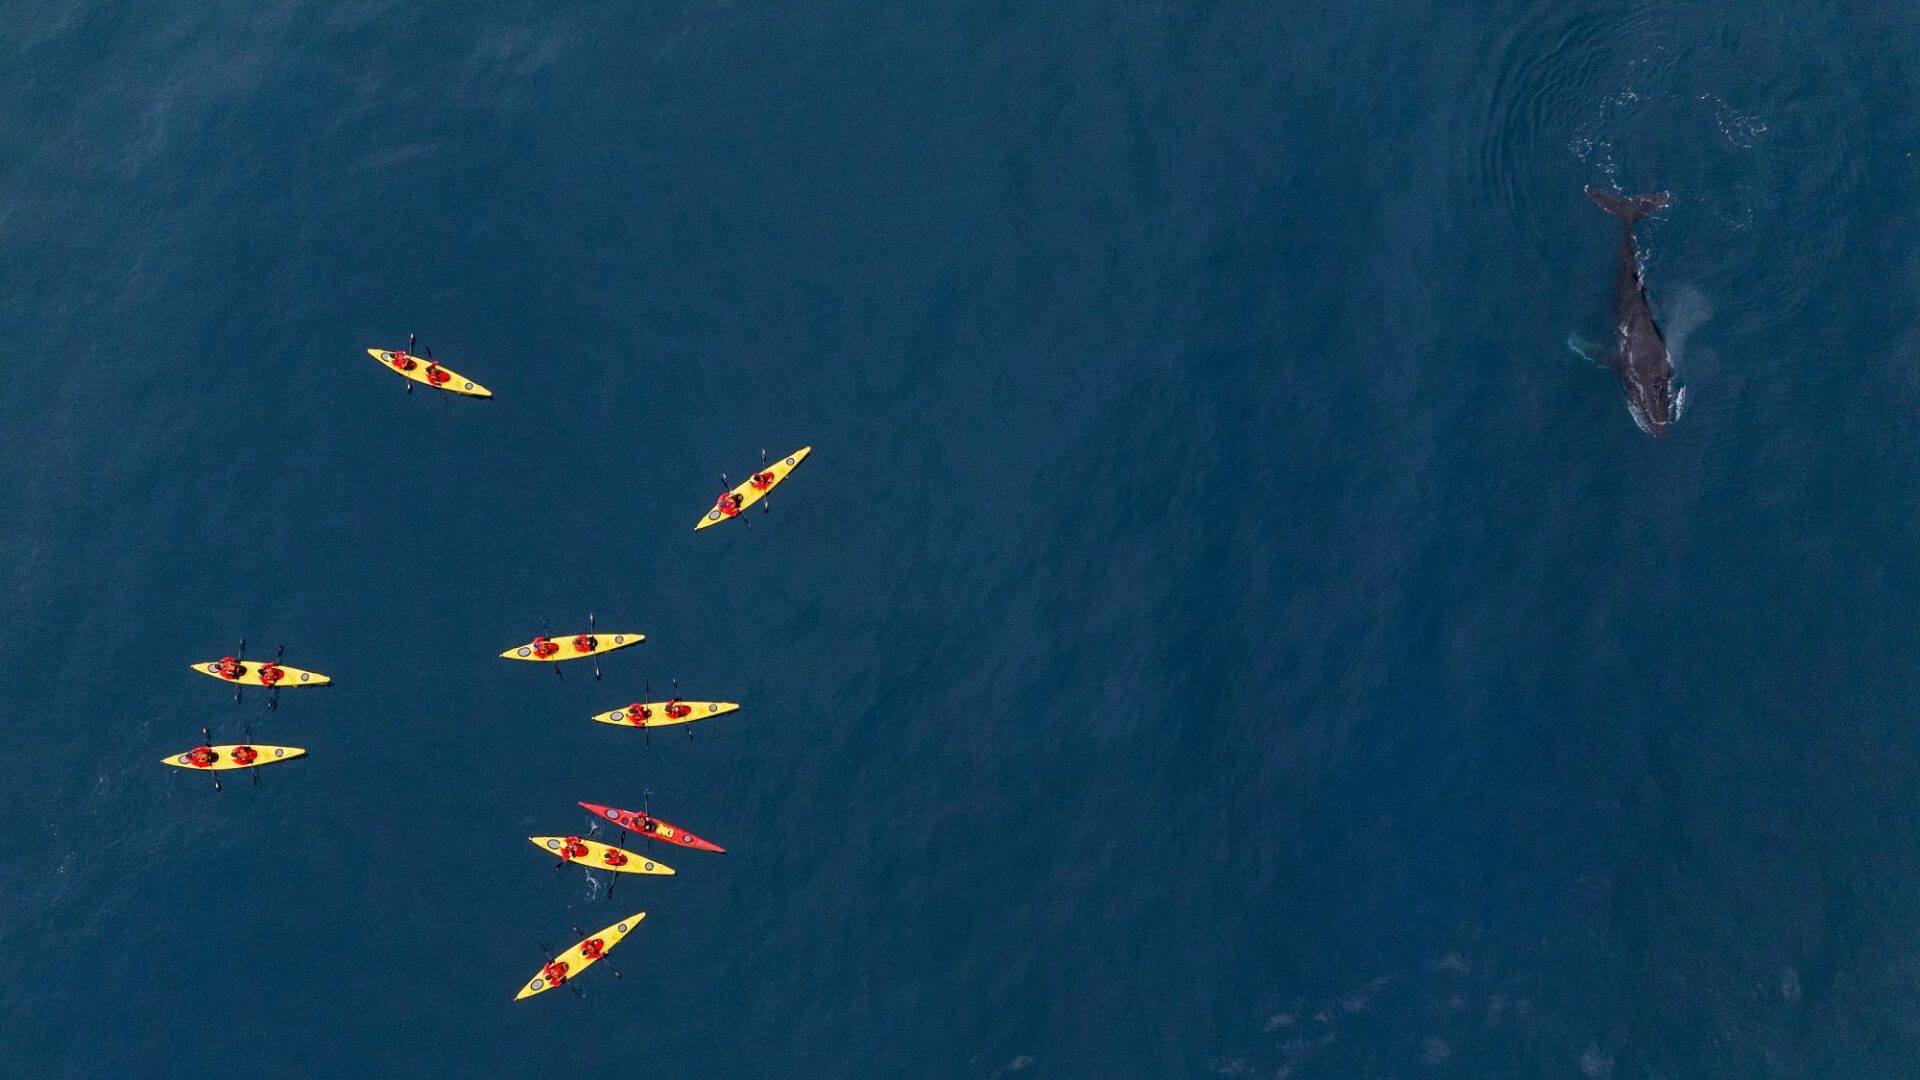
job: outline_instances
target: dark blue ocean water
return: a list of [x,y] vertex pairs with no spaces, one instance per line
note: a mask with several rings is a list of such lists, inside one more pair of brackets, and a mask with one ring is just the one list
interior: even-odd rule
[[[14,3],[0,7],[0,491],[0,964],[0,1075],[190,1077],[1906,1077],[1920,1073],[1920,629],[1916,629],[1920,16],[1903,3],[922,3]],[[1641,230],[1648,286],[1689,389],[1689,411],[1658,443],[1634,428],[1616,382],[1564,344],[1607,335],[1615,225],[1580,196],[1584,183],[1674,196]],[[655,812],[731,849],[668,855],[679,876],[606,883],[550,867],[523,838],[584,828],[577,799],[635,807],[650,788]],[[245,639],[338,680],[266,710],[185,669]],[[195,744],[200,726],[312,751],[221,793],[156,759]],[[562,679],[494,654],[588,613],[650,641]],[[725,472],[809,443],[816,453],[751,526],[690,532]],[[571,995],[510,1000],[552,947],[642,908],[648,921]],[[650,740],[586,720],[676,679],[685,695],[743,701],[741,714]],[[491,403],[412,393],[363,354],[411,332],[499,395]]]

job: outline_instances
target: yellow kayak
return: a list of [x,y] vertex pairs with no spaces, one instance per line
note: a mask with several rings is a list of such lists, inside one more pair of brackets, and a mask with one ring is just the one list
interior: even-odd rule
[[[676,873],[671,867],[640,855],[599,842],[578,837],[535,836],[528,839],[535,845],[563,860],[577,863],[590,868],[620,873],[671,876]],[[585,851],[568,858],[562,854],[570,840]]]
[[370,348],[366,351],[385,368],[417,383],[463,396],[491,398],[493,392],[442,365],[423,357],[413,356],[405,352]]
[[[262,745],[233,744],[197,748],[162,758],[161,763],[198,771],[221,771],[254,768],[303,756],[307,751],[302,748]],[[210,752],[196,756],[195,750]]]
[[[758,502],[787,478],[794,468],[810,454],[811,447],[803,447],[751,476],[747,481],[734,487],[708,510],[695,527],[696,532],[736,516],[742,511]],[[731,513],[724,508],[731,506]]]
[[544,966],[517,994],[515,1000],[520,1000],[542,993],[576,977],[614,947],[645,918],[646,912],[639,912],[577,943]]
[[191,665],[194,670],[228,683],[253,686],[268,686],[269,682],[261,674],[263,670],[272,669],[279,674],[270,684],[277,688],[325,686],[331,683],[331,677],[319,673],[266,661],[253,661],[235,664],[235,676],[230,677],[222,673],[220,661],[196,663]]
[[[527,644],[508,649],[499,654],[502,658],[537,662],[576,659],[603,654],[643,642],[646,635],[633,633],[619,634],[596,633],[592,634],[564,635],[552,638],[539,637]],[[555,647],[550,652],[543,649],[544,644]]]
[[648,728],[678,725],[706,719],[734,711],[741,708],[736,702],[676,701],[635,703],[622,708],[594,715],[595,721],[607,724]]

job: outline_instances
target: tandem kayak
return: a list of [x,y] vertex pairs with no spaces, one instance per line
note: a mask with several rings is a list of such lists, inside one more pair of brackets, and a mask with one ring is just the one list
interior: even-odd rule
[[492,392],[479,384],[430,359],[411,355],[403,350],[394,351],[370,348],[365,350],[384,367],[414,382],[459,395],[491,399]]
[[[223,674],[221,661],[194,663],[192,669],[225,682],[243,685],[279,688],[325,686],[331,683],[331,677],[319,673],[271,662],[237,662],[233,668],[234,675]],[[270,668],[279,673],[270,682],[263,678],[261,672]]]
[[[306,752],[304,748],[251,744],[230,744],[195,748],[162,758],[162,763],[191,770],[220,771],[254,768],[303,756]],[[208,751],[196,757],[195,750]]]
[[648,728],[671,726],[695,722],[738,710],[740,704],[727,702],[689,701],[670,700],[661,702],[633,703],[625,707],[594,715],[595,722],[615,725]]
[[585,938],[546,964],[517,994],[515,1000],[520,1000],[542,993],[576,977],[614,947],[645,918],[646,912],[640,912]]
[[[620,873],[671,876],[676,872],[670,867],[641,855],[588,839],[575,837],[536,836],[529,838],[530,842],[564,861],[578,863],[591,869],[598,869]],[[576,853],[569,856],[566,852],[569,840],[576,846]]]
[[[600,655],[643,642],[646,635],[629,633],[624,634],[588,633],[551,638],[539,637],[528,643],[508,649],[499,654],[503,659],[539,662],[554,662]],[[550,652],[543,649],[544,644],[554,646]]]
[[742,511],[758,502],[787,478],[794,468],[810,454],[812,447],[803,447],[755,473],[745,482],[734,487],[710,508],[695,526],[696,532],[736,516]]
[[580,806],[598,818],[615,824],[638,835],[675,844],[692,849],[725,854],[725,849],[675,826],[641,812],[613,808],[597,804],[579,802]]

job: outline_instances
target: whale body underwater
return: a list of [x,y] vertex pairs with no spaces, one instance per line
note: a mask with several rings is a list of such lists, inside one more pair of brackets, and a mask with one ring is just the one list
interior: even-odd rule
[[1634,227],[1636,220],[1667,205],[1670,196],[1665,192],[1628,197],[1619,196],[1588,186],[1584,191],[1595,204],[1622,222],[1613,306],[1616,343],[1611,364],[1622,380],[1630,413],[1640,428],[1656,438],[1663,436],[1684,407],[1684,388],[1676,393],[1673,383],[1673,371],[1666,345],[1650,309],[1641,278]]

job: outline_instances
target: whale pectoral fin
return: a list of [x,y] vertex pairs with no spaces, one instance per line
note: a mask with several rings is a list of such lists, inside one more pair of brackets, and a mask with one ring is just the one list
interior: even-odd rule
[[1576,334],[1570,334],[1566,340],[1566,345],[1569,350],[1595,366],[1604,369],[1610,369],[1610,365],[1601,358],[1604,354],[1604,346],[1583,338]]

